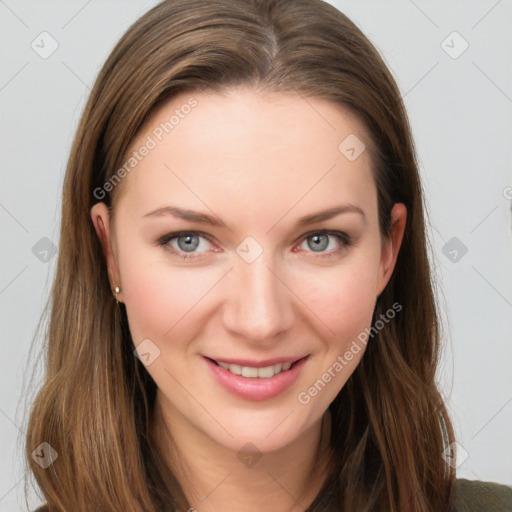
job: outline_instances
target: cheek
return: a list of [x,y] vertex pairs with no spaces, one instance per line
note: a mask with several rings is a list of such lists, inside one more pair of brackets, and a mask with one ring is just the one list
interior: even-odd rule
[[377,268],[372,258],[363,258],[359,257],[336,268],[326,269],[324,273],[319,273],[318,269],[309,276],[304,275],[297,279],[297,293],[315,316],[321,321],[327,334],[326,339],[345,340],[355,335],[370,324],[376,297],[376,284]]
[[201,299],[214,284],[216,280],[212,273],[199,268],[191,269],[172,267],[165,259],[165,254],[155,256],[155,249],[138,249],[133,247],[123,253],[124,257],[120,267],[123,289],[123,297],[125,302],[130,328],[135,344],[146,338],[157,340],[162,340],[169,336],[179,340],[177,333],[186,328],[190,336],[198,322],[191,322],[201,309]]

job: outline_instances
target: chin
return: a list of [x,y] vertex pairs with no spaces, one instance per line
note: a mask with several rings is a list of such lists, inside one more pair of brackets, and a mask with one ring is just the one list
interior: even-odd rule
[[223,425],[227,432],[219,428],[212,428],[211,423],[207,425],[197,425],[209,438],[218,444],[235,452],[254,450],[263,454],[277,451],[286,447],[299,439],[320,418],[300,418],[293,412],[283,410],[269,414],[258,412],[246,415],[239,415],[235,413],[231,415],[224,415]]

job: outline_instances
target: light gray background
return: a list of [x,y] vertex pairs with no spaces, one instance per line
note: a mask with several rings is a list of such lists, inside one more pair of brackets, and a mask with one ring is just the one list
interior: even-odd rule
[[[439,281],[439,299],[444,315],[446,345],[439,377],[460,443],[458,476],[512,484],[512,272],[511,268],[512,128],[512,1],[346,0],[331,2],[353,19],[379,48],[397,80],[408,109],[419,156],[431,223],[433,261]],[[134,0],[46,1],[0,0],[0,166],[1,172],[0,215],[2,242],[0,285],[2,337],[0,416],[1,442],[0,512],[24,510],[21,464],[25,408],[20,400],[29,375],[27,364],[30,343],[50,286],[56,260],[51,254],[45,236],[57,246],[61,186],[72,137],[90,86],[112,47],[131,22],[157,2]],[[40,43],[42,31],[48,31],[60,46],[45,60],[30,47],[33,40]],[[455,59],[465,43],[453,31],[457,31],[470,47]],[[460,258],[462,243],[468,252]],[[38,345],[32,357],[37,360]]]

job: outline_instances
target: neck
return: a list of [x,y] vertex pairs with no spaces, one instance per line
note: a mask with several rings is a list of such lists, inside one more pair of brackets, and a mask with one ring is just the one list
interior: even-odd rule
[[[226,510],[243,510],[247,512],[261,512],[271,510],[277,512],[293,512],[306,510],[316,497],[327,477],[327,463],[330,445],[330,416],[328,412],[307,430],[289,444],[273,452],[245,454],[235,452],[219,444],[189,424],[185,424],[175,409],[171,414],[166,407],[162,407],[162,402],[169,403],[160,397],[155,404],[160,410],[156,417],[156,430],[171,433],[173,450],[165,443],[161,443],[166,453],[178,453],[178,460],[169,454],[168,463],[176,476],[191,507],[198,512],[210,512]],[[164,439],[166,434],[162,434],[157,438]]]

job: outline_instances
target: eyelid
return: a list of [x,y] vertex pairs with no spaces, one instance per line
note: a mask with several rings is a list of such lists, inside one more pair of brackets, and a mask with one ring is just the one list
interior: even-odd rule
[[[207,240],[210,244],[214,244],[213,237],[206,233],[200,231],[188,230],[180,230],[182,231],[172,232],[160,237],[155,241],[155,245],[161,247],[175,257],[179,257],[184,260],[192,261],[197,260],[204,259],[205,255],[209,255],[212,251],[190,252],[182,251],[175,248],[169,243],[173,240],[187,235],[198,236]],[[220,252],[217,248],[212,252]]]
[[316,229],[303,234],[298,238],[296,243],[316,234],[326,235],[330,235],[336,238],[344,240],[348,243],[351,243],[355,240],[347,233],[343,231],[332,229]]
[[199,236],[213,243],[213,237],[206,233],[200,231],[188,230],[181,230],[181,231],[166,233],[168,234],[164,235],[156,240],[157,244],[164,245],[174,239],[184,236],[188,235]]
[[310,237],[314,235],[326,235],[334,237],[340,246],[339,248],[326,251],[321,251],[319,252],[308,250],[303,251],[310,254],[309,258],[314,258],[315,260],[322,259],[330,259],[338,255],[343,251],[354,245],[355,239],[347,233],[342,231],[329,229],[316,229],[318,230],[313,230],[301,236],[295,245],[293,251],[298,253],[297,243],[301,245]]

